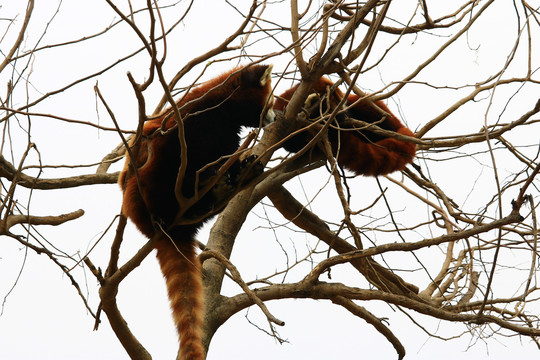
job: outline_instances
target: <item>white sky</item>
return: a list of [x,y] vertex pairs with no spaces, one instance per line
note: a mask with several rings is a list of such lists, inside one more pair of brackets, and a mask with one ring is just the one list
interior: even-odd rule
[[[92,331],[93,322],[68,280],[49,259],[24,249],[10,238],[0,238],[0,298],[6,299],[0,311],[0,359],[128,359],[127,355],[110,329],[105,316],[98,332]],[[280,345],[248,323],[245,310],[231,318],[214,336],[207,359],[317,359],[352,358],[393,359],[397,356],[391,345],[368,324],[329,302],[299,300],[267,303],[271,312],[287,324],[278,333],[290,343]],[[440,336],[464,336],[447,342],[432,338],[416,327],[395,307],[375,302],[364,305],[377,316],[390,318],[390,327],[405,346],[408,359],[480,359],[535,358],[539,350],[526,338],[477,339],[477,329],[430,320],[418,314],[427,330]],[[462,40],[453,45],[438,62],[421,73],[419,78],[441,86],[452,86],[479,81],[501,66],[512,46],[518,29],[511,2],[500,2]],[[120,209],[121,195],[118,186],[108,185],[66,190],[32,192],[31,210],[34,215],[61,214],[81,208],[87,213],[82,218],[58,227],[42,227],[37,230],[69,255],[82,256],[95,243]],[[169,313],[168,301],[157,263],[151,256],[121,285],[118,303],[131,328],[155,359],[173,359],[177,351],[176,336]],[[147,77],[148,58],[143,54],[120,65],[106,74],[81,84],[39,105],[33,110],[113,126],[102,106],[97,106],[93,90],[96,80],[124,129],[134,129],[137,117],[136,101],[125,73],[130,70],[139,82]],[[31,99],[63,86],[79,76],[91,73],[140,46],[136,37],[126,26],[120,26],[105,36],[79,45],[42,51],[28,64],[33,67],[28,92]],[[42,118],[32,118],[32,141],[36,142],[43,164],[73,164],[97,162],[120,142],[117,134]],[[189,16],[168,39],[168,55],[165,69],[170,77],[189,59],[213,47],[238,26],[242,19],[221,1],[196,3]],[[232,260],[247,280],[283,268],[286,260],[272,233],[259,218],[272,208],[259,206],[249,218],[238,241]],[[118,19],[105,3],[64,0],[40,45],[76,39],[100,30]],[[362,86],[372,92],[407,75],[447,38],[433,30],[433,36],[406,37],[385,62],[362,77]],[[470,90],[439,90],[419,85],[410,85],[387,103],[412,129],[416,130]],[[472,211],[490,195],[493,184],[486,181],[479,192],[469,193],[476,181],[493,178],[488,168],[463,159],[469,167],[459,187],[441,165],[433,164],[432,173],[440,186],[449,191],[459,203],[470,205]],[[451,121],[429,136],[477,131],[483,124],[487,101],[470,105],[454,114]],[[32,48],[58,6],[57,2],[37,2],[24,50]],[[315,242],[302,234],[283,228],[278,230],[281,246],[301,258]],[[0,1],[0,19],[21,14],[0,45],[4,54],[18,31],[24,15],[23,2]],[[306,199],[312,199],[328,180],[328,173],[322,170],[303,178],[301,187],[298,179],[287,186],[296,194],[306,190]],[[510,120],[530,109],[540,93],[537,87],[523,88],[504,113]],[[378,194],[373,179],[359,178],[349,182],[359,196],[353,200],[358,209],[371,202]],[[339,208],[331,191],[319,195],[311,205],[324,220],[334,217]],[[95,309],[98,303],[96,280],[81,267],[72,271]],[[111,230],[90,254],[94,264],[106,268],[110,243],[115,234]],[[122,256],[125,261],[144,242],[143,237],[131,226],[126,234]],[[22,129],[12,124],[14,154],[17,160],[27,144]],[[331,275],[362,285],[362,279],[345,267],[337,267]],[[269,7],[267,16],[288,25],[288,13],[278,6]],[[148,114],[162,94],[157,85],[146,93]],[[75,175],[72,169],[47,169],[41,176],[46,178]],[[267,324],[257,307],[247,311],[250,320],[265,329]],[[203,79],[237,64],[231,61],[211,67]],[[275,74],[284,71],[290,56],[273,59]],[[375,46],[372,64],[390,40],[382,35]],[[26,101],[25,88],[21,85],[14,98],[16,108]],[[271,40],[266,40],[253,50],[262,53],[273,51]],[[405,197],[395,204],[402,214],[408,211]],[[523,76],[523,59],[509,71]],[[396,13],[415,6],[415,1],[404,1],[404,8],[391,9]],[[227,283],[226,294],[234,294],[241,290]],[[495,104],[492,112],[496,117],[505,104]],[[5,89],[6,76],[4,72],[0,77],[0,89]],[[28,163],[38,163],[37,154],[32,151]],[[29,195],[21,189],[20,194],[23,207]],[[439,261],[441,255],[435,248],[431,261]],[[7,21],[0,20],[0,33],[6,31]],[[250,2],[241,0],[238,5],[245,11]],[[277,89],[278,94],[291,83],[283,83]],[[271,218],[284,224],[285,220],[274,214]],[[516,254],[516,264],[527,263]],[[425,285],[426,280],[420,276],[417,285]],[[505,176],[514,170],[502,167]],[[281,40],[288,42],[290,37],[284,33]],[[117,2],[125,10],[127,1]],[[116,164],[111,171],[119,170],[122,164]],[[432,9],[432,18],[437,17],[437,9]],[[199,237],[205,241],[206,228]],[[16,287],[11,290],[22,268]]]

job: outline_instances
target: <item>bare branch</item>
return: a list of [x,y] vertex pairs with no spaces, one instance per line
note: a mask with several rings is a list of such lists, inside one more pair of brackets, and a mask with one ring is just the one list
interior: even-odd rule
[[398,354],[398,359],[402,360],[405,356],[405,349],[399,340],[382,321],[364,308],[356,304],[352,301],[342,296],[337,296],[332,299],[333,302],[344,307],[353,314],[363,319],[371,325],[375,327],[377,331],[387,338],[388,341],[393,345],[396,350]]
[[27,28],[33,11],[34,5],[34,0],[28,0],[26,12],[24,21],[20,30],[18,36],[10,50],[6,55],[4,59],[0,65],[0,74],[4,70],[7,65],[13,60],[13,56],[19,48],[25,37]]
[[13,226],[18,224],[39,225],[48,225],[57,226],[62,224],[68,221],[76,219],[84,215],[84,211],[82,209],[74,212],[69,213],[56,216],[42,216],[20,215],[8,215],[6,223],[6,230],[1,232],[5,233]]

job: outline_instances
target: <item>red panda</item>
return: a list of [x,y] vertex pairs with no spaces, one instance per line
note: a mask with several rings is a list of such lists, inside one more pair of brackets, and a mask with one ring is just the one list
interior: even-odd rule
[[[195,205],[184,213],[185,218],[203,218],[202,222],[186,225],[175,225],[174,221],[180,209],[174,192],[181,160],[181,147],[179,139],[177,121],[171,108],[160,116],[145,123],[136,159],[127,159],[118,181],[123,191],[123,212],[148,239],[161,232],[156,228],[156,224],[167,232],[159,237],[156,243],[157,257],[165,279],[173,316],[180,340],[179,360],[201,360],[205,358],[205,352],[201,341],[202,331],[203,301],[201,271],[195,249],[195,237],[199,228],[212,215],[203,216],[211,210],[215,214],[216,194],[211,191],[201,197]],[[247,67],[234,69],[188,92],[177,104],[183,121],[185,139],[187,144],[187,167],[181,189],[182,195],[186,198],[193,197],[201,186],[197,181],[196,172],[207,165],[235,152],[239,145],[239,132],[242,126],[259,127],[261,117],[269,121],[273,120],[271,85],[271,66],[255,65]],[[214,174],[212,167],[198,175],[201,182]],[[232,166],[228,169],[238,169],[243,166]]]
[[[352,126],[345,124],[347,117],[363,121],[367,123],[374,123],[382,129],[394,131],[403,135],[414,136],[413,132],[402,124],[400,120],[394,115],[382,101],[378,101],[374,104],[388,114],[385,118],[381,116],[381,112],[368,102],[364,100],[358,101],[359,97],[353,94],[347,97],[345,114],[341,114],[336,117],[340,130],[329,127],[328,137],[337,155],[337,160],[339,165],[359,175],[375,176],[403,170],[407,164],[412,162],[416,152],[416,147],[414,143],[399,140],[374,133],[365,128],[354,130]],[[327,100],[327,91],[333,84],[329,79],[321,78],[312,88],[312,94],[318,95],[325,104],[325,111],[333,110],[342,99],[344,95],[337,87]],[[307,144],[313,135],[305,130],[284,143],[285,150],[292,152],[297,152]],[[284,111],[288,102],[292,97],[298,86],[297,85],[283,93],[274,103],[274,109],[278,111]],[[309,114],[311,119],[319,118],[320,112],[318,107]],[[310,96],[306,102],[310,101]]]

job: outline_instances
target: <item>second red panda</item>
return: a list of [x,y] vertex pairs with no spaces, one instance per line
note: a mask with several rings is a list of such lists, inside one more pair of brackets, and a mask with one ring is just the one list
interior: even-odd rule
[[[388,108],[381,100],[374,103],[383,111],[380,111],[366,100],[362,100],[356,95],[352,94],[348,96],[344,105],[346,109],[345,114],[341,114],[336,117],[339,130],[335,130],[335,126],[329,128],[328,135],[329,140],[333,147],[339,165],[353,172],[357,175],[376,176],[403,170],[407,164],[413,161],[416,151],[416,145],[411,142],[403,141],[377,134],[366,128],[356,128],[346,122],[346,117],[374,124],[383,129],[393,131],[406,136],[414,136],[413,132],[405,126]],[[327,99],[327,91],[333,84],[329,79],[321,78],[313,87],[311,93],[318,95],[325,106],[310,110],[309,117],[314,120],[320,116],[320,108],[329,113],[343,99],[344,95],[337,87]],[[297,152],[307,144],[314,134],[304,131],[283,144],[286,151]],[[288,102],[292,97],[298,86],[294,86],[275,100],[274,109],[278,111],[284,111]],[[384,112],[387,116],[381,116]]]

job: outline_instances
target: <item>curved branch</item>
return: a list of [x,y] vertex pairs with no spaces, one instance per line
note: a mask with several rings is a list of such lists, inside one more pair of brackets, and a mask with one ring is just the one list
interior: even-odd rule
[[81,209],[70,213],[53,216],[42,216],[20,215],[8,215],[6,223],[5,230],[7,231],[13,226],[18,224],[39,225],[50,225],[55,226],[60,225],[68,221],[76,219],[84,215],[84,211]]
[[12,60],[12,58],[24,39],[26,34],[26,30],[30,20],[33,11],[34,5],[34,0],[29,0],[28,3],[24,20],[20,31],[16,40],[14,44],[8,53],[5,57],[4,61],[0,65],[0,74],[4,69]]
[[404,358],[406,353],[405,349],[399,340],[383,322],[363,307],[356,304],[352,301],[342,296],[337,296],[331,299],[333,303],[340,305],[349,311],[353,314],[363,319],[371,325],[389,341],[393,345],[396,350],[398,354],[398,359],[400,360]]

